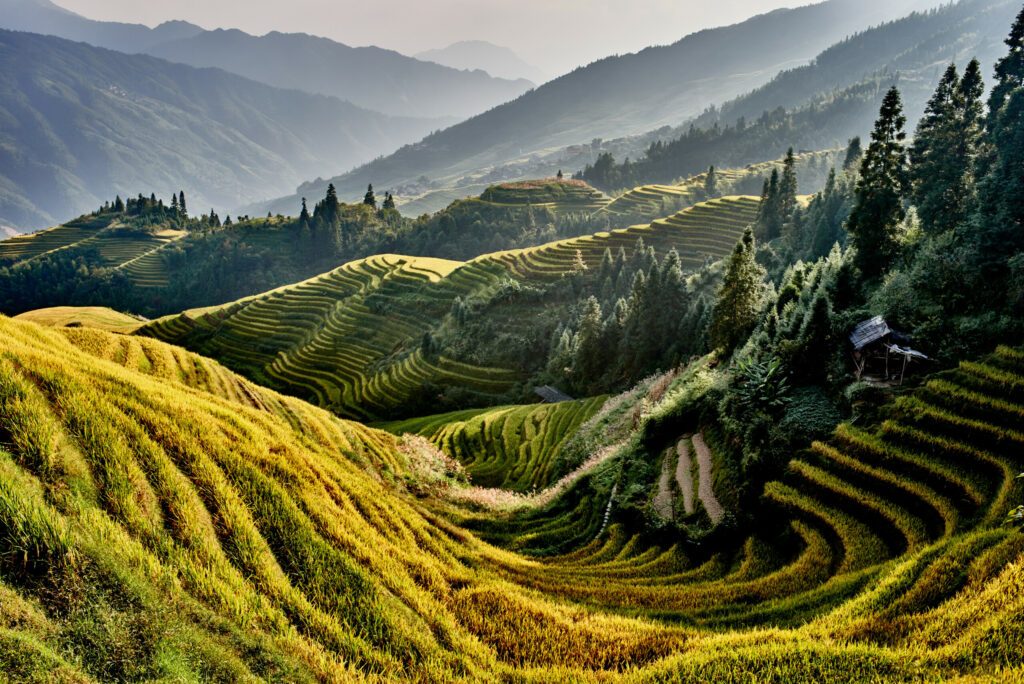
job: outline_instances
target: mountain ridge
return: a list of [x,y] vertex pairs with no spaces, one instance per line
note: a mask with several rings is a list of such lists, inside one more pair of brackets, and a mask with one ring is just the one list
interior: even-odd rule
[[74,216],[94,208],[114,194],[159,188],[184,189],[198,206],[231,209],[256,197],[270,196],[308,174],[329,165],[349,166],[371,158],[439,125],[436,120],[389,117],[331,97],[275,88],[215,68],[198,69],[145,55],[129,55],[55,37],[0,29],[0,87],[5,95],[0,102],[4,114],[0,137],[10,156],[0,174],[0,223],[26,228],[56,224],[54,217]]

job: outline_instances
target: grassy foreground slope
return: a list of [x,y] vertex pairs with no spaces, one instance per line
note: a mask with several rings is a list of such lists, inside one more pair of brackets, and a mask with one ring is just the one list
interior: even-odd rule
[[130,333],[142,325],[144,321],[129,315],[104,307],[53,307],[26,312],[15,317],[17,320],[30,321],[44,326],[63,327],[87,327],[116,332]]
[[[438,681],[911,681],[975,675],[982,681],[1020,677],[1024,573],[1022,536],[994,525],[1011,501],[1012,475],[1024,438],[1019,432],[1024,354],[1008,349],[932,383],[895,406],[893,417],[876,435],[847,430],[793,466],[792,477],[767,487],[764,514],[784,532],[754,534],[733,553],[679,547],[632,535],[614,516],[604,532],[566,555],[537,560],[494,548],[455,524],[444,498],[449,464],[419,443],[344,421],[302,402],[261,389],[201,358],[161,343],[83,329],[53,330],[0,317],[6,352],[0,363],[0,426],[5,437],[0,461],[0,659],[5,675],[16,680],[313,680],[406,679]],[[435,485],[418,499],[406,491],[405,482]],[[540,521],[520,534],[552,533]],[[495,525],[527,524],[491,513]]]

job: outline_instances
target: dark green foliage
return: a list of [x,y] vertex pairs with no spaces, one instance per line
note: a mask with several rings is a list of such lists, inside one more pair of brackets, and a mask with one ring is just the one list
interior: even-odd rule
[[717,197],[719,193],[718,189],[717,176],[713,165],[709,167],[706,175],[704,187],[704,196],[709,199],[712,198]]
[[758,238],[767,241],[773,240],[781,235],[784,218],[779,175],[777,169],[773,169],[770,178],[765,180],[761,196],[761,201],[756,224]]
[[855,135],[849,142],[845,153],[842,167],[844,171],[850,171],[859,168],[863,156],[863,152],[861,144],[861,138]]
[[784,221],[790,220],[797,206],[797,200],[798,186],[794,151],[791,146],[787,152],[783,165],[783,172],[779,184],[778,190],[780,197],[780,204],[782,216]]
[[857,264],[866,278],[874,279],[888,271],[897,254],[896,230],[905,213],[903,201],[909,186],[906,152],[904,147],[906,118],[903,113],[899,91],[894,86],[886,93],[871,137],[872,141],[865,154],[861,164],[855,204],[850,216],[847,226],[857,250]]
[[[371,183],[368,187],[363,199],[363,203],[376,209],[377,205],[376,199],[373,188]],[[333,184],[329,187],[333,190]]]
[[777,412],[787,405],[790,387],[780,360],[774,358],[762,363],[749,358],[741,361],[736,368],[736,385],[733,391],[738,403],[747,408],[768,413]]
[[727,355],[745,340],[757,322],[759,310],[763,299],[765,270],[755,261],[756,244],[752,231],[748,228],[736,246],[726,265],[722,287],[717,296],[710,333],[710,344]]
[[980,98],[983,91],[979,63],[975,60],[970,63],[961,81],[954,64],[949,65],[918,126],[910,152],[912,192],[911,196],[925,231],[932,234],[943,233],[964,222],[974,202],[973,169],[981,138]]
[[847,236],[844,226],[853,204],[854,179],[847,175],[837,176],[834,168],[830,173],[823,190],[813,196],[806,210],[797,214],[791,230],[788,234],[788,255],[791,262],[799,260],[814,261],[827,255],[835,244],[845,245]]

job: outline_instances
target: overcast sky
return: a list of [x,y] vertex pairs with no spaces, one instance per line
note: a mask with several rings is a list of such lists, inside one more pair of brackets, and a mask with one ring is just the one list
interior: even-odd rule
[[54,0],[57,4],[94,19],[125,21],[155,25],[168,19],[184,19],[208,28],[238,28],[257,35],[273,30],[308,33],[325,36],[350,45],[377,45],[410,54],[468,39],[485,40],[514,49],[521,57],[553,75],[611,54],[636,51],[647,46],[672,43],[687,34],[706,27],[726,25],[775,8],[812,4],[807,0],[391,0],[280,0]]

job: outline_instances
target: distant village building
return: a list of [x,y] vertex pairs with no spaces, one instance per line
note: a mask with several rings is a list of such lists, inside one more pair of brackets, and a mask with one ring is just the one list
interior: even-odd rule
[[928,356],[910,347],[910,339],[905,335],[892,329],[882,316],[876,316],[855,326],[849,337],[853,350],[852,354],[858,380],[862,379],[869,370],[884,371],[884,380],[888,382],[897,379],[901,385],[909,364],[931,360]]

